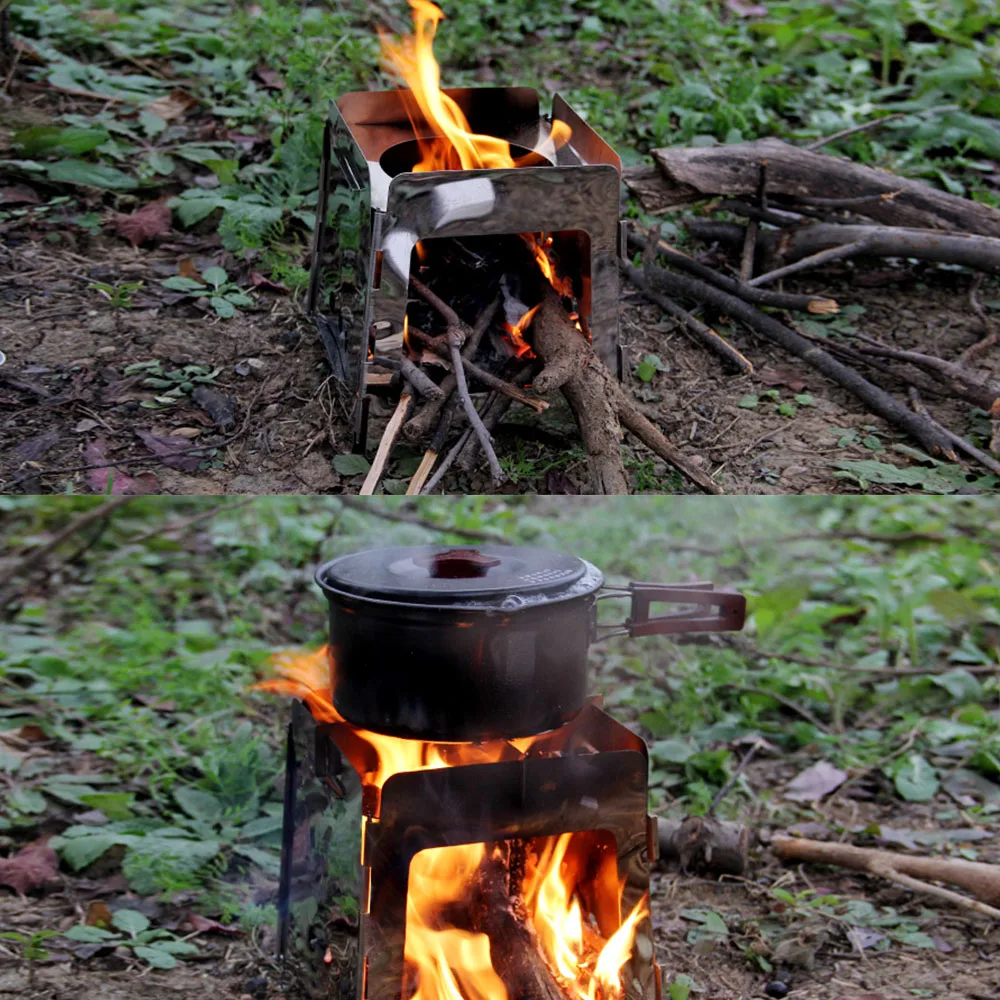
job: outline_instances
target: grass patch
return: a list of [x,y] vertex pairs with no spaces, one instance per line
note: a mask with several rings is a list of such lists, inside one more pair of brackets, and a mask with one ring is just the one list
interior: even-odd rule
[[[581,0],[565,7],[524,1],[464,0],[447,5],[436,48],[445,85],[519,84],[562,93],[632,162],[656,146],[736,142],[773,134],[797,141],[827,135],[880,116],[899,115],[882,128],[840,141],[839,152],[989,203],[1000,203],[990,180],[1000,154],[998,79],[1000,12],[983,0],[770,4],[763,15],[741,16],[728,5],[639,1]],[[294,290],[305,286],[304,256],[315,213],[320,138],[328,102],[346,91],[392,85],[379,68],[376,18],[370,6],[353,0],[332,7],[268,0],[250,5],[178,2],[152,7],[125,0],[91,3],[19,0],[12,7],[12,26],[38,55],[20,71],[34,83],[109,96],[105,108],[89,99],[41,124],[9,118],[10,146],[4,166],[45,190],[49,204],[3,214],[36,212],[50,221],[93,231],[97,204],[112,205],[122,211],[149,197],[170,196],[176,222],[184,227],[218,231],[226,248],[251,259]],[[400,6],[387,13],[394,31],[407,28],[406,11]]]

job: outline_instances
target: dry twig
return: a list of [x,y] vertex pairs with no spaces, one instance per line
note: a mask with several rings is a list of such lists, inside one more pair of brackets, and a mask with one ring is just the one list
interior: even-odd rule
[[0,571],[0,588],[27,570],[40,567],[48,557],[64,542],[92,524],[108,519],[121,507],[129,501],[129,497],[115,497],[79,515],[42,545],[36,547],[30,546],[20,552],[9,567]]

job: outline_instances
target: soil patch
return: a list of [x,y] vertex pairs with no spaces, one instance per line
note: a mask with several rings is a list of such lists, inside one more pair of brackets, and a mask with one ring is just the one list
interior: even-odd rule
[[[0,370],[0,489],[8,493],[105,492],[111,473],[113,491],[192,494],[357,492],[362,475],[339,475],[332,458],[350,451],[349,405],[342,389],[330,377],[318,335],[290,295],[260,290],[255,307],[223,321],[204,303],[175,299],[160,284],[187,257],[200,269],[220,263],[239,280],[249,270],[208,239],[175,237],[155,249],[132,249],[107,236],[76,236],[71,250],[21,233],[0,285],[0,337],[7,360]],[[743,328],[726,329],[724,317],[708,316],[755,365],[754,375],[734,375],[625,284],[620,332],[633,368],[647,353],[659,356],[664,368],[645,384],[630,370],[627,388],[676,444],[711,472],[728,493],[850,493],[860,489],[855,479],[839,477],[834,462],[873,459],[905,466],[916,460],[893,447],[912,445],[805,364],[757,341]],[[796,291],[825,294],[863,310],[849,320],[866,333],[894,346],[917,349],[953,359],[982,336],[967,301],[967,276],[942,271],[898,271],[889,287],[863,287],[865,272],[846,265],[840,273],[788,283]],[[556,404],[542,418],[514,407],[496,434],[509,477],[502,492],[577,493],[586,483],[585,463],[570,413]],[[634,492],[686,491],[678,475],[627,436],[626,461]],[[149,381],[194,365],[211,375],[209,386],[227,404],[221,417],[189,388],[170,405],[156,401],[169,391]],[[935,418],[962,435],[978,428],[966,405],[926,396]],[[402,490],[421,452],[398,444],[387,472],[390,489]],[[142,281],[128,308],[115,309],[92,285]],[[488,474],[477,472],[445,479],[449,492],[488,492]],[[372,447],[393,406],[375,402]],[[911,487],[872,484],[871,492],[924,492],[919,483]],[[970,468],[965,492],[982,491],[981,470]],[[981,364],[1000,366],[995,349]],[[886,379],[886,386],[901,395],[906,387]],[[165,448],[180,454],[156,457]]]

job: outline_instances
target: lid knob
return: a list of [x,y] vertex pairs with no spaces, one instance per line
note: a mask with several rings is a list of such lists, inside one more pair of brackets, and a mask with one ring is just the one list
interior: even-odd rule
[[501,559],[485,555],[476,549],[468,548],[435,553],[427,557],[414,559],[415,563],[428,568],[430,577],[440,579],[459,579],[482,578],[486,576],[490,568],[500,565]]

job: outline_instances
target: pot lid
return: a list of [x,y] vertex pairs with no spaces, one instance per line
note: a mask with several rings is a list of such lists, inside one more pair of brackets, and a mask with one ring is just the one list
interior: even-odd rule
[[324,591],[389,602],[469,608],[511,610],[578,597],[596,591],[604,581],[600,571],[586,561],[570,555],[534,548],[484,544],[476,546],[429,546],[397,547],[363,551],[337,558],[319,567],[315,578]]

